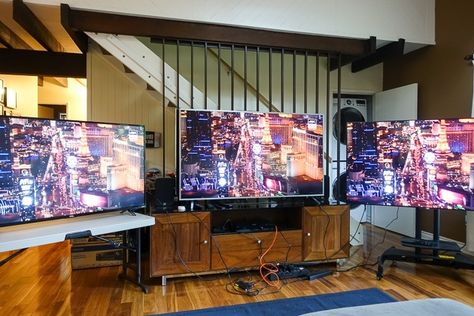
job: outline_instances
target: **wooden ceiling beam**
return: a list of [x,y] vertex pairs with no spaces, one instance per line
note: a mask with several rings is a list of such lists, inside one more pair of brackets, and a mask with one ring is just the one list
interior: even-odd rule
[[344,55],[362,56],[371,53],[371,43],[369,39],[354,39],[311,35],[277,31],[273,31],[235,26],[230,26],[206,23],[188,22],[146,17],[133,16],[99,12],[87,11],[71,8],[69,12],[68,27],[76,31],[93,32],[139,36],[145,36],[153,38],[182,39],[263,47],[284,48],[290,50],[297,50],[340,53]]
[[7,26],[0,21],[0,43],[2,43],[5,47],[9,48],[20,49],[31,49],[31,46],[29,45],[15,33]]
[[46,49],[51,52],[63,52],[65,51],[64,47],[60,44],[52,34],[36,16],[26,4],[21,0],[13,0],[13,19],[23,28],[39,43]]
[[[346,55],[342,55],[341,58],[341,68],[346,65],[350,64],[355,60],[356,60],[362,56]],[[337,54],[336,56],[332,55],[330,59],[330,70],[332,71],[337,69],[338,67],[338,58]],[[370,47],[369,51],[372,53],[376,51],[376,38],[375,36],[371,36],[369,40],[370,42]]]
[[69,18],[70,20],[70,9],[69,5],[65,4],[61,4],[60,6],[61,22],[62,25],[71,38],[75,43],[77,47],[82,51],[80,52],[86,53],[88,49],[88,38],[86,34],[84,32],[80,31],[76,31],[71,28],[70,25]]
[[9,49],[13,48],[10,44],[1,37],[0,38],[0,44],[2,47],[9,48]]
[[37,51],[31,50],[7,49],[0,49],[0,73],[8,74],[29,75],[56,77],[86,78],[86,54],[78,54],[58,52]]
[[393,42],[379,48],[374,52],[368,55],[358,59],[352,62],[351,71],[355,73],[368,68],[384,61],[390,58],[403,55],[404,51],[405,40],[400,38],[397,42]]

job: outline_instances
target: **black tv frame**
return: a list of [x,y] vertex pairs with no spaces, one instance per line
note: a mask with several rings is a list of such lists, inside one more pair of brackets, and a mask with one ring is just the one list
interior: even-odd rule
[[[326,124],[324,115],[320,113],[305,113],[273,112],[264,112],[244,110],[211,109],[206,109],[190,108],[192,109],[176,108],[176,145],[178,149],[176,152],[176,174],[175,178],[176,182],[176,191],[175,191],[178,202],[186,203],[192,202],[197,204],[202,203],[206,205],[214,203],[218,205],[225,202],[225,207],[232,208],[232,204],[244,200],[256,200],[267,204],[272,203],[273,199],[278,200],[282,200],[282,198],[298,199],[305,199],[309,198],[316,199],[321,199],[327,203],[329,194],[327,185],[328,183],[328,178],[324,169],[324,155],[325,145],[324,124]],[[239,112],[263,114],[269,113],[272,114],[288,114],[311,115],[320,115],[322,118],[323,133],[321,137],[323,142],[322,148],[323,166],[322,164],[323,173],[323,177],[321,181],[321,193],[306,195],[271,196],[265,197],[234,197],[212,198],[201,198],[195,199],[189,198],[185,199],[181,198],[181,144],[180,129],[181,125],[180,115],[181,111],[202,111],[211,112],[215,111],[222,112]],[[288,207],[288,203],[284,203],[284,207]],[[312,205],[314,201],[307,204]],[[323,203],[317,201],[318,205]],[[293,204],[301,205],[298,202]]]
[[[365,124],[372,123],[388,122],[393,123],[397,122],[420,121],[432,121],[449,120],[453,120],[474,119],[474,118],[469,118],[463,117],[465,118],[442,118],[420,119],[394,120],[387,120],[360,122],[348,122],[346,127],[353,123],[359,124],[361,123]],[[351,201],[347,197],[347,203],[354,203],[359,205],[382,206],[396,207],[407,208],[415,208],[439,210],[444,210],[444,208],[438,207],[433,208],[429,208],[417,205],[389,205],[374,203],[366,203],[359,201]],[[452,210],[456,211],[467,212],[474,211],[474,209],[464,209],[446,208],[446,210]],[[348,159],[349,151],[346,151],[346,170],[348,166]],[[346,187],[347,191],[349,187],[347,182]]]
[[[146,208],[146,194],[144,188],[143,195],[143,204],[124,208],[125,207],[115,208],[102,208],[93,212],[87,213],[76,214],[63,216],[58,216],[49,218],[35,219],[34,221],[24,222],[18,222],[0,223],[0,228],[4,227],[22,225],[33,224],[48,221],[58,220],[70,218],[73,218],[98,214],[121,211],[121,212],[128,211],[133,212],[137,210]],[[26,116],[20,116],[0,115],[0,119],[8,118],[27,119],[38,120],[61,121],[80,123],[107,124],[105,125],[119,125],[134,126],[141,127],[144,133],[143,142],[144,153],[143,158],[143,176],[144,187],[145,189],[146,159],[145,134],[145,125],[139,124],[118,123],[99,121],[95,121],[75,120],[67,119],[63,120],[42,118]]]

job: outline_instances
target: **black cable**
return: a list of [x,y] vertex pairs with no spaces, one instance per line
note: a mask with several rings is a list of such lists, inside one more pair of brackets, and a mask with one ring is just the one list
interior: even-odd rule
[[326,215],[327,221],[325,229],[323,236],[323,244],[325,261],[327,261],[328,260],[326,243],[327,235],[328,230],[331,218],[330,218],[329,214],[325,211],[321,205],[319,205],[319,207],[324,214]]
[[177,232],[173,222],[172,221],[171,216],[168,211],[168,210],[165,209],[165,213],[168,217],[168,221],[173,231],[173,238],[175,245],[175,252],[179,259],[181,263],[187,271],[202,281],[205,281],[202,277],[191,269],[182,257],[181,252],[179,249],[178,239],[177,236]]
[[361,267],[374,266],[378,264],[378,260],[372,263],[367,262],[369,261],[373,251],[380,245],[384,243],[387,235],[388,229],[392,223],[399,219],[399,213],[400,207],[397,207],[396,215],[384,228],[384,234],[382,240],[377,243],[369,250],[368,255],[364,261],[364,262],[343,270],[337,270],[337,272],[348,272],[355,269]]
[[[361,216],[357,226],[356,230],[349,240],[342,246],[341,246],[339,250],[338,250],[330,256],[326,258],[325,262],[326,262],[330,259],[331,259],[335,256],[350,244],[355,238],[356,237],[363,219],[366,212],[367,207],[368,206],[364,205],[364,209]],[[323,237],[323,241],[325,238],[327,237]]]
[[285,259],[285,264],[289,264],[288,263],[289,254],[292,248],[292,246],[288,241],[287,239],[282,232],[283,231],[279,231],[279,232],[286,243],[288,247]]
[[216,248],[216,249],[223,264],[227,275],[229,279],[231,279],[230,270],[225,262],[224,258],[223,257],[219,246],[217,241],[215,240],[211,230],[205,222],[198,216],[191,211],[190,214],[199,220],[201,224],[205,227],[209,234],[212,240],[211,248],[214,244]]

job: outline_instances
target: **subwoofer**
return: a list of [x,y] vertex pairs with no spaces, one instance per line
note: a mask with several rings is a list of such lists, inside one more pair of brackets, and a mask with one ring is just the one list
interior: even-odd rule
[[155,182],[155,188],[153,196],[153,203],[156,210],[161,210],[174,209],[176,205],[176,178],[157,178]]

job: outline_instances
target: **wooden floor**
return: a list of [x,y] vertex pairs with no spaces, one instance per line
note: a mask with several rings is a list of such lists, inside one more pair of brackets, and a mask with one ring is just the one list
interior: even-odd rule
[[[149,294],[144,294],[133,284],[116,279],[120,269],[116,267],[71,271],[69,248],[68,243],[62,243],[29,249],[0,268],[0,315],[67,315],[71,314],[84,315],[137,315],[170,312],[276,299],[375,287],[384,290],[399,300],[408,300],[432,297],[441,297],[450,298],[474,306],[474,271],[460,270],[399,262],[396,267],[386,264],[385,276],[380,282],[375,279],[375,268],[358,268],[349,272],[335,274],[321,280],[292,282],[284,286],[279,292],[271,294],[263,294],[253,297],[244,296],[228,293],[224,286],[229,280],[226,275],[206,276],[201,280],[194,277],[171,279],[166,286],[152,286]],[[362,262],[370,249],[382,239],[383,231],[366,224],[366,243],[364,247],[354,247],[351,259],[340,269],[345,269],[356,263]],[[380,253],[387,247],[398,244],[399,236],[388,232],[385,243],[377,247],[372,253],[369,262],[373,262]],[[245,272],[234,277],[250,277]],[[258,280],[257,273],[251,273],[254,280]]]

